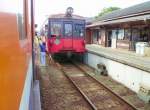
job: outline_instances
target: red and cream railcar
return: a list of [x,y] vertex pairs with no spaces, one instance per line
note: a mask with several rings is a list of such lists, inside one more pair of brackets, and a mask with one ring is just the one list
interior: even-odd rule
[[[73,15],[69,12],[67,10],[66,14],[61,14],[53,15],[48,18],[47,23],[45,26],[45,28],[47,28],[45,32],[47,35],[47,40],[48,52],[52,54],[59,53],[84,53],[85,51],[85,21],[83,17],[75,15]],[[70,8],[67,9],[70,11]]]

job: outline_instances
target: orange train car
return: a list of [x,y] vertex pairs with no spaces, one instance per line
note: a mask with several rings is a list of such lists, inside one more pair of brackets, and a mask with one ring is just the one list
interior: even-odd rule
[[34,5],[34,1],[32,0],[17,0],[13,1],[7,0],[1,0],[0,7],[0,110],[28,110],[32,109],[33,110],[31,106],[32,101],[31,95],[32,97],[33,74],[32,67],[33,69],[32,56],[32,39],[34,35],[34,19],[33,15],[34,13],[33,9]]

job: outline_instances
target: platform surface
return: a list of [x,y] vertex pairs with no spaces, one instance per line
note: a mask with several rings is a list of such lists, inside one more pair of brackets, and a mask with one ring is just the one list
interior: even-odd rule
[[150,57],[145,57],[137,55],[135,52],[125,50],[121,49],[114,49],[106,47],[103,47],[99,45],[92,44],[88,45],[90,44],[86,45],[86,48],[89,53],[92,53],[98,55],[102,57],[106,57],[105,58],[113,60],[126,65],[134,67],[139,69],[150,73]]

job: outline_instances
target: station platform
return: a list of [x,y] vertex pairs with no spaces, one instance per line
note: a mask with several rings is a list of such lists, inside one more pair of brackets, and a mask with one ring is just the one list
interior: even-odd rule
[[87,43],[86,48],[89,53],[92,53],[99,56],[115,61],[129,66],[145,71],[150,73],[150,57],[145,57],[137,55],[135,52],[131,51],[129,51],[121,49],[113,49],[109,47],[103,47],[99,45],[93,44],[88,44]]

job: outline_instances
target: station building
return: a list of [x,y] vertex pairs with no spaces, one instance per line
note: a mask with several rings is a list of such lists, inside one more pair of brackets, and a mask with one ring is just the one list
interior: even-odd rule
[[149,83],[150,77],[150,47],[144,47],[143,51],[140,44],[140,53],[138,56],[137,51],[137,43],[139,42],[148,45],[150,44],[150,1],[139,4],[123,9],[117,10],[102,16],[96,20],[92,20],[92,22],[88,22],[86,26],[86,43],[87,43],[86,47],[87,51],[84,56],[84,63],[88,65],[97,70],[98,69],[97,64],[103,64],[106,66],[108,73],[109,76],[113,79],[124,85],[132,90],[137,93],[139,93],[141,87],[144,87],[140,85],[147,85],[143,88],[150,90],[149,88],[150,82]]
[[105,47],[118,48],[134,51],[135,51],[135,47],[137,42],[145,42],[150,43],[150,1],[147,2],[133,6],[127,8],[114,11],[103,16],[94,21],[86,26],[86,42],[89,44],[97,44]]

